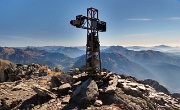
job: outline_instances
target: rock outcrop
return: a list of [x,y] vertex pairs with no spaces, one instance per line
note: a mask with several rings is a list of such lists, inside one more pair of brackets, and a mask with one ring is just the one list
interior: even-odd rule
[[164,86],[160,85],[157,81],[151,79],[147,79],[143,81],[145,84],[149,85],[155,89],[156,91],[165,93],[166,94],[170,94],[170,93]]
[[5,73],[9,70],[6,68],[14,68],[15,66],[15,64],[7,60],[4,60],[0,59],[0,82],[3,82],[7,80],[8,78],[8,74]]
[[90,77],[90,78],[81,84],[81,85],[77,87],[73,93],[72,97],[72,101],[73,100],[78,103],[82,104],[87,103],[94,103],[96,99],[99,94],[98,89],[98,87],[95,81]]
[[99,74],[95,74],[92,76],[88,76],[88,74],[81,70],[76,68],[77,69],[72,69],[68,73],[64,73],[57,76],[53,76],[53,74],[37,75],[31,74],[28,79],[26,78],[22,78],[19,80],[12,82],[6,82],[0,83],[0,109],[8,110],[11,109],[21,109],[44,110],[58,110],[60,109],[65,110],[69,110],[73,109],[75,110],[84,109],[93,110],[91,109],[102,110],[154,110],[176,110],[180,109],[180,101],[176,98],[162,92],[158,92],[152,87],[143,83],[143,81],[139,81],[134,77],[116,74],[109,71],[103,71]]
[[1,68],[0,75],[0,82],[13,82],[19,80],[23,79],[21,78],[29,79],[31,75],[38,75],[39,77],[44,76],[48,74],[50,74],[54,76],[57,76],[61,74],[61,71],[60,70],[56,68],[52,69],[49,67],[45,65],[37,64],[24,65],[18,64],[9,63],[7,66],[2,69]]

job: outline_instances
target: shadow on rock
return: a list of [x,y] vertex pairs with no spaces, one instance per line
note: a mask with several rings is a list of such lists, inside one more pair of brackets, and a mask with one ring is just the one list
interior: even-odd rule
[[39,105],[40,105],[47,102],[51,99],[53,98],[49,97],[51,96],[45,97],[40,96],[37,94],[31,97],[31,98],[26,100],[20,105],[19,109],[32,109],[34,106]]

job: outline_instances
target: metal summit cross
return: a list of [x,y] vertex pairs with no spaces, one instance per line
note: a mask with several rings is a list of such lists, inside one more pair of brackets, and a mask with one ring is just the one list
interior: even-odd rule
[[87,16],[79,15],[76,16],[76,20],[72,20],[71,19],[70,24],[77,27],[78,28],[87,29],[87,36],[86,53],[86,72],[89,72],[91,76],[92,75],[98,72],[97,70],[100,69],[99,73],[100,71],[101,73],[101,65],[100,50],[99,33],[98,35],[99,30],[101,32],[106,32],[106,22],[102,21],[99,20],[98,15],[98,10],[94,8],[87,8]]

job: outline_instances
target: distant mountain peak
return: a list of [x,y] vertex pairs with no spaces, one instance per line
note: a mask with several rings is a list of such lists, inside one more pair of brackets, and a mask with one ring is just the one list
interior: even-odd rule
[[108,48],[112,49],[119,50],[128,50],[128,49],[122,46],[111,46]]
[[118,53],[124,52],[129,50],[128,49],[122,46],[110,46],[110,47],[103,50],[103,52],[111,52],[109,53],[113,52]]
[[160,46],[155,46],[153,47],[160,48],[170,48],[172,46],[164,45],[158,45]]

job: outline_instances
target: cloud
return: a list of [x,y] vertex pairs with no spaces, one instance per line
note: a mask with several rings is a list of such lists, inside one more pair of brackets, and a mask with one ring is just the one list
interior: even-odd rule
[[126,20],[137,21],[149,21],[153,19],[145,18],[131,18]]
[[172,17],[167,20],[179,21],[180,21],[180,17]]
[[129,37],[142,37],[147,36],[145,37],[149,36],[153,36],[158,34],[169,33],[179,32],[179,30],[171,30],[167,31],[163,31],[155,32],[144,33],[140,33],[130,34],[122,35],[120,36]]

